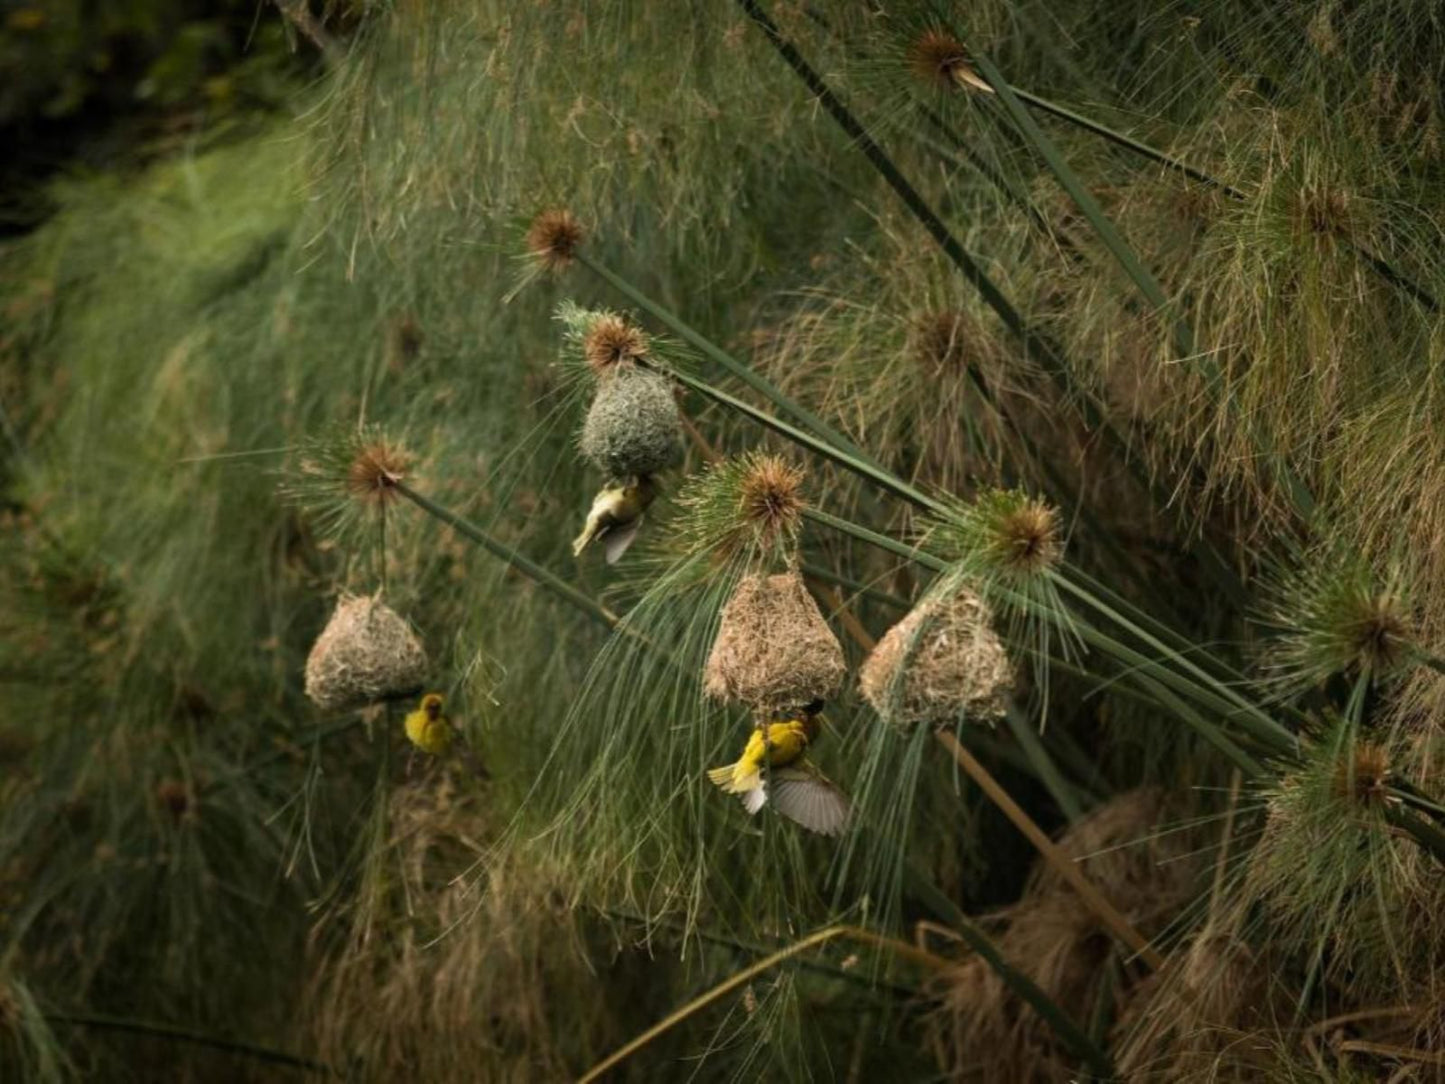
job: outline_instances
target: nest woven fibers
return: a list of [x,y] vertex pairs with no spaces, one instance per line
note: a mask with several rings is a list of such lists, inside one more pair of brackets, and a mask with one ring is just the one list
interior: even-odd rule
[[750,574],[740,582],[723,609],[718,633],[705,668],[705,692],[716,699],[741,701],[762,715],[793,711],[815,699],[828,699],[835,694],[846,671],[842,648],[796,570],[769,576]]
[[603,472],[613,478],[656,474],[676,465],[682,459],[682,429],[677,403],[668,380],[659,374],[633,365],[617,367],[602,378],[579,437],[579,450]]
[[925,600],[883,635],[860,670],[859,681],[862,695],[884,720],[905,730],[922,723],[940,723],[961,717],[987,723],[1005,714],[1013,684],[1013,666],[1000,639],[993,630],[991,614],[985,602],[967,590],[948,600]]
[[305,689],[307,696],[325,711],[346,711],[384,700],[415,695],[421,691],[427,670],[427,654],[409,624],[392,609],[371,596],[343,596],[311,651],[306,664]]

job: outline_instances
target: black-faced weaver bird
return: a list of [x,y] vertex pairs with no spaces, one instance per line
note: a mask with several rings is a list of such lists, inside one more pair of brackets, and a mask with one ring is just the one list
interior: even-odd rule
[[[407,737],[415,747],[432,756],[439,756],[448,752],[453,746],[457,731],[452,719],[444,712],[444,696],[439,693],[427,693],[422,698],[417,708],[405,717],[404,728]],[[490,774],[478,759],[472,749],[463,741],[456,746],[461,758],[478,777],[484,779],[490,778]]]
[[773,717],[754,730],[737,762],[707,771],[708,779],[727,793],[739,795],[748,813],[754,815],[769,803],[781,814],[810,831],[830,836],[839,835],[846,822],[850,807],[847,798],[807,758],[807,751],[821,733],[823,701],[814,700],[800,710]]
[[437,693],[428,693],[422,697],[418,708],[407,715],[404,722],[405,732],[408,738],[416,747],[429,754],[436,755],[443,753],[449,748],[453,737],[453,729],[450,719],[443,713],[444,697]]

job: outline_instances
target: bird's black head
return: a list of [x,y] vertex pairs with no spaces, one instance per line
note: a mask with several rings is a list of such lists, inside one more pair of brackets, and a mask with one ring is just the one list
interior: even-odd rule
[[815,698],[805,705],[802,710],[805,715],[814,716],[822,712],[825,706],[825,701],[821,698]]

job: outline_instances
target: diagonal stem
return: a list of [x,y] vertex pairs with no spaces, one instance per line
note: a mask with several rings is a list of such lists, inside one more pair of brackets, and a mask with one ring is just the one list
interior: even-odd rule
[[641,291],[584,250],[580,249],[573,254],[578,262],[668,327],[690,345],[758,392],[806,428],[855,459],[866,462],[879,469],[879,465],[864,451],[749,366],[722,349],[656,300]]
[[[813,69],[755,0],[737,0],[747,14],[760,27],[783,58],[923,226],[953,264],[1019,340],[1026,354],[1040,364],[1063,396],[1074,401],[1088,430],[1099,433],[1111,453],[1125,462],[1161,509],[1169,506],[1172,497],[1146,473],[1090,395],[1076,385],[1066,360],[1052,343],[1029,324],[961,243],[817,71]],[[1232,570],[1205,539],[1195,542],[1203,563],[1209,568],[1223,589],[1238,602],[1245,596]]]
[[243,1041],[234,1040],[179,1026],[95,1013],[46,1013],[47,1021],[103,1030],[118,1031],[198,1045],[253,1059],[286,1066],[311,1073],[330,1075],[338,1075],[331,1066],[295,1055]]
[[429,514],[456,530],[529,578],[609,629],[615,628],[621,619],[608,609],[514,548],[496,539],[452,510],[433,501],[400,480],[393,480],[391,484],[398,493]]
[[1076,892],[1083,903],[1114,936],[1156,972],[1165,965],[1165,959],[1128,921],[1083,874],[1076,864],[1049,838],[987,770],[949,731],[936,731],[936,738],[990,799],[1029,840],[1042,856]]

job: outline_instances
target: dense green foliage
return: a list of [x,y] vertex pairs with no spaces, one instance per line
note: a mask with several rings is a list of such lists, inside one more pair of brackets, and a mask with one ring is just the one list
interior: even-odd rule
[[[0,1072],[34,1080],[263,1078],[329,1069],[360,1081],[575,1078],[696,995],[815,932],[821,941],[729,988],[620,1062],[617,1079],[1171,1079],[1434,1079],[1443,1058],[1439,715],[1445,708],[1445,356],[1440,117],[1445,28],[1429,2],[975,5],[538,4],[461,0],[332,10],[343,45],[316,86],[292,86],[286,112],[165,155],[137,174],[53,182],[49,220],[0,249],[0,397],[5,501],[0,543]],[[723,607],[745,573],[800,567],[846,651],[850,673],[811,758],[854,804],[842,838],[812,836],[768,809],[755,819],[705,781],[749,736],[747,707],[705,697],[703,677]],[[918,602],[977,596],[1013,662],[1013,695],[1001,717],[944,711],[929,725],[887,726],[855,690],[871,645]],[[302,694],[307,654],[339,594],[379,591],[421,634],[460,740],[439,759],[408,746],[398,703],[326,718]],[[621,564],[570,549],[602,475],[577,446],[589,405],[619,357],[662,374],[678,393],[688,448]],[[155,46],[146,78],[174,102],[276,76],[287,24],[267,8],[244,65],[218,77],[199,15]],[[54,23],[45,48],[90,56],[111,30]],[[41,82],[12,91],[22,113],[94,94]],[[897,653],[918,665],[927,621]],[[38,29],[10,18],[2,49]]]

